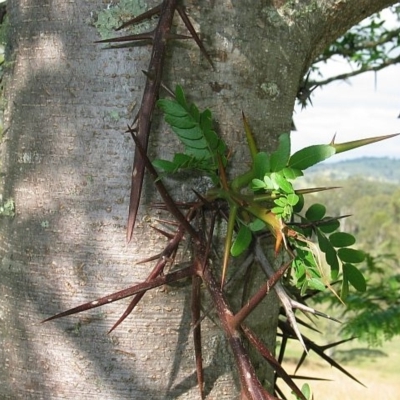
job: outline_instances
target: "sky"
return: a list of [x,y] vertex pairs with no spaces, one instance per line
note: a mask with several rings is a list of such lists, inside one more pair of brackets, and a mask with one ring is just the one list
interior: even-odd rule
[[[297,130],[291,133],[292,145],[292,153],[304,147],[314,144],[328,144],[336,133],[335,143],[340,143],[369,137],[400,133],[400,80],[400,65],[389,67],[378,72],[375,85],[375,75],[372,71],[352,78],[348,81],[338,81],[317,89],[313,92],[312,99],[313,106],[309,106],[303,110],[298,106],[294,115],[294,120]],[[335,161],[366,156],[400,158],[400,136],[384,141],[370,145],[335,156],[329,160]],[[323,74],[326,77],[349,71],[349,65],[344,61],[331,61],[324,67]]]

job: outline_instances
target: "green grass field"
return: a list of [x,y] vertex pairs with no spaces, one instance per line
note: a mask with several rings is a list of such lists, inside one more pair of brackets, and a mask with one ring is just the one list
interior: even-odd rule
[[[365,388],[319,358],[316,354],[311,352],[296,375],[322,378],[332,380],[328,381],[296,380],[300,388],[305,381],[310,385],[314,394],[314,400],[400,400],[400,336],[389,342],[384,343],[381,348],[369,348],[364,344],[355,340],[338,347],[331,356],[337,361],[349,372],[365,385]],[[294,361],[302,350],[294,343],[289,350],[290,358],[284,365],[288,373],[293,374],[296,366]],[[280,386],[289,400],[295,397],[290,395],[290,389],[284,388],[285,384],[281,382]],[[325,344],[320,337],[316,342],[320,344]]]

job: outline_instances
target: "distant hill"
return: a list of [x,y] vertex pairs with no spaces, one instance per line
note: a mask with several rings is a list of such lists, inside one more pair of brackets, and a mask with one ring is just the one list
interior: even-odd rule
[[394,184],[400,184],[400,159],[394,159],[387,157],[364,157],[355,159],[347,160],[334,163],[327,163],[315,166],[306,171],[307,181],[314,180],[317,176],[337,181],[357,176],[367,180],[382,182],[386,182]]

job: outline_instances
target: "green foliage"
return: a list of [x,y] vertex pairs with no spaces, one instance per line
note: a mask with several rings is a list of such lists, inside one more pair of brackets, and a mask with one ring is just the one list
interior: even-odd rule
[[289,163],[290,167],[295,168],[302,170],[306,169],[325,160],[325,159],[329,158],[335,154],[335,150],[332,146],[328,145],[314,145],[300,150],[291,156]]
[[[312,392],[310,387],[308,383],[306,383],[302,385],[301,390],[302,393],[307,400],[312,400],[313,398]],[[296,396],[296,399],[298,399],[300,398]],[[294,394],[293,391],[292,393]]]
[[[287,133],[280,135],[278,148],[270,154],[258,151],[245,117],[243,117],[246,136],[253,160],[250,170],[244,174],[235,178],[231,183],[227,182],[225,170],[227,146],[217,135],[212,128],[212,115],[209,109],[200,112],[196,106],[188,103],[181,87],[177,86],[174,100],[160,99],[158,105],[164,113],[165,119],[184,146],[184,153],[176,153],[172,161],[166,160],[154,160],[153,165],[164,173],[174,173],[184,169],[198,169],[212,178],[216,186],[207,193],[205,198],[211,201],[218,198],[226,200],[231,208],[226,239],[222,279],[224,281],[229,255],[238,256],[248,249],[255,234],[269,230],[276,238],[276,251],[279,251],[283,241],[284,248],[292,257],[293,284],[304,294],[310,289],[322,291],[328,288],[339,297],[331,285],[332,280],[341,282],[340,298],[345,299],[349,294],[350,286],[363,293],[366,289],[366,281],[361,271],[356,266],[364,260],[366,254],[351,247],[355,242],[355,237],[348,233],[339,232],[339,219],[326,216],[326,207],[321,204],[314,204],[301,214],[304,205],[303,194],[319,190],[315,189],[296,190],[293,185],[296,179],[303,175],[303,171],[338,153],[391,137],[387,136],[338,144],[332,142],[327,145],[314,145],[301,150],[290,156],[290,137]],[[249,197],[248,188],[253,193]]]
[[241,225],[241,226],[233,243],[231,249],[231,255],[235,257],[236,257],[243,253],[249,246],[252,240],[252,230],[248,227],[245,225]]
[[177,86],[174,100],[161,99],[157,103],[160,109],[164,112],[165,120],[171,127],[185,148],[185,153],[176,153],[172,161],[160,160],[155,160],[153,163],[157,168],[169,173],[185,169],[198,169],[208,174],[215,181],[217,181],[218,162],[226,163],[225,152],[226,154],[226,144],[220,139],[212,128],[212,113],[207,109],[201,113],[195,105],[189,105],[186,100],[181,86]]
[[[336,316],[343,322],[343,334],[357,337],[372,346],[380,345],[384,341],[400,334],[399,313],[400,265],[398,261],[400,254],[398,246],[399,228],[399,204],[400,192],[397,184],[390,183],[397,175],[399,161],[381,158],[377,159],[366,158],[322,166],[310,175],[314,184],[323,185],[328,183],[343,187],[334,199],[326,193],[319,193],[320,199],[335,213],[343,212],[343,205],[347,205],[344,212],[354,214],[353,218],[346,220],[346,228],[349,233],[357,233],[357,241],[362,248],[369,249],[370,254],[364,254],[364,260],[354,268],[347,262],[343,262],[343,274],[358,290],[347,294],[345,314]],[[330,235],[338,249],[343,240],[351,246],[349,237],[337,237]],[[364,285],[357,287],[362,282],[358,276],[360,272],[367,277],[366,291]],[[318,297],[314,301],[332,301],[325,296]],[[348,179],[341,179],[346,177],[354,170],[356,175]],[[357,199],[354,198],[354,187],[357,187]],[[344,254],[344,258],[354,255]],[[362,177],[368,175],[368,179]],[[358,175],[364,171],[363,175]]]
[[[370,17],[366,20],[350,29],[347,33],[338,39],[325,50],[317,60],[325,62],[334,56],[340,56],[348,62],[353,62],[359,69],[363,68],[378,67],[385,63],[390,62],[398,49],[400,44],[398,40],[398,29],[389,28],[385,23],[381,13],[377,13]],[[393,13],[399,16],[399,6],[390,8]]]
[[[389,340],[394,336],[400,334],[400,304],[399,300],[400,282],[400,267],[397,257],[389,254],[383,254],[376,257],[366,254],[365,261],[361,264],[359,269],[355,269],[344,267],[344,273],[349,275],[363,273],[367,277],[367,284],[368,290],[362,291],[356,291],[349,294],[346,300],[346,308],[338,317],[343,321],[342,335],[356,337],[360,340],[367,342],[371,346],[381,345],[383,341]],[[314,298],[318,303],[323,302],[332,302],[325,295],[320,298]],[[335,305],[333,302],[330,306],[332,312]]]

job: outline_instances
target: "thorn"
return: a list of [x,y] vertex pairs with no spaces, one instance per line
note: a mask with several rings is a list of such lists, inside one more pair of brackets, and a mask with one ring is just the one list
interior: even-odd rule
[[154,37],[154,29],[153,31],[140,34],[130,35],[102,40],[93,42],[96,43],[108,43],[123,42],[134,41],[145,40],[149,40],[153,41]]
[[155,15],[159,14],[161,10],[162,6],[162,4],[159,5],[141,14],[126,22],[115,30],[118,31],[125,28],[129,26],[143,21],[150,18]]
[[149,262],[154,261],[160,258],[162,254],[163,253],[159,253],[146,259],[141,260],[137,262],[135,263],[137,264],[143,264]]
[[198,35],[194,28],[183,7],[178,5],[177,10],[178,12],[185,25],[189,31],[196,43],[207,60],[210,64],[213,69],[214,70],[216,69],[215,68],[211,59],[201,40]]
[[194,189],[192,187],[192,190],[199,199],[204,205],[208,205],[209,206],[213,204],[198,192]]
[[172,239],[174,238],[176,234],[173,234],[169,232],[167,232],[157,227],[153,226],[150,227],[155,230],[164,236],[171,240]]

